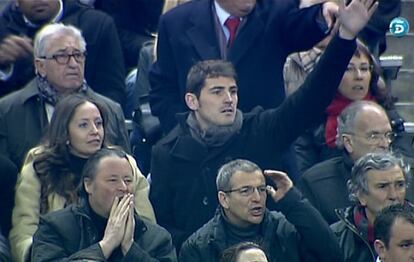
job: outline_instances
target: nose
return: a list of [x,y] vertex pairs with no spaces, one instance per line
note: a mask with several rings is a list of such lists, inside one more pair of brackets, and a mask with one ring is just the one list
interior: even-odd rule
[[79,63],[75,60],[74,56],[69,56],[69,60],[67,64],[69,65],[67,66],[73,67],[77,67]]
[[119,185],[119,190],[123,192],[127,192],[128,190],[128,186],[127,182],[121,179],[120,186]]
[[383,135],[379,141],[379,144],[378,144],[380,148],[385,149],[383,150],[388,150],[391,142],[392,141],[388,140],[390,139],[384,136]]
[[252,195],[252,200],[255,201],[260,201],[261,197],[262,197],[260,193],[258,188],[254,188]]
[[233,101],[233,97],[231,92],[226,92],[225,98],[225,102],[230,103],[234,102]]
[[392,185],[389,187],[388,194],[388,199],[392,201],[395,201],[397,198],[397,194],[396,189],[394,185]]
[[95,134],[98,133],[98,126],[97,128],[96,124],[92,124],[91,133]]
[[362,69],[356,68],[355,71],[355,78],[358,79],[362,79],[363,78],[363,74],[361,70]]

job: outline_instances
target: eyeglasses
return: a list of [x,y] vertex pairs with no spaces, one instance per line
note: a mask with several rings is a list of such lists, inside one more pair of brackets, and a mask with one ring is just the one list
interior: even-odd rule
[[371,132],[364,136],[360,136],[354,133],[349,133],[352,135],[356,136],[363,137],[371,144],[378,144],[384,139],[391,143],[392,142],[395,140],[396,136],[395,132],[389,131],[384,133],[376,132]]
[[69,63],[71,57],[73,57],[77,63],[81,63],[85,61],[86,56],[86,52],[75,52],[71,54],[66,54],[64,53],[60,54],[56,54],[49,56],[43,56],[38,58],[50,60],[54,59],[57,63],[61,65],[65,65]]
[[246,186],[239,188],[228,190],[222,192],[228,193],[237,192],[242,196],[246,196],[246,197],[250,196],[255,192],[253,191],[257,190],[259,194],[264,194],[267,192],[267,188],[266,185],[262,185],[257,187],[250,186]]
[[348,65],[347,69],[346,70],[347,73],[351,73],[354,74],[358,71],[363,75],[367,74],[372,71],[373,67],[372,65],[363,65],[358,68],[352,65]]

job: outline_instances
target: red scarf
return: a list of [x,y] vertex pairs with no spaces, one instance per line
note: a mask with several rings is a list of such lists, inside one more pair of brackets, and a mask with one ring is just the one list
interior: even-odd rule
[[362,235],[370,244],[372,246],[375,240],[374,227],[371,223],[370,225],[366,215],[365,208],[361,206],[357,206],[354,210],[354,219],[355,225],[358,229],[358,230]]
[[[325,130],[325,134],[326,144],[331,148],[336,148],[337,125],[338,125],[337,118],[346,107],[354,101],[347,98],[338,92],[337,93],[331,103],[328,107],[326,111],[327,115],[327,118]],[[361,100],[370,101],[376,101],[369,91],[366,96]]]

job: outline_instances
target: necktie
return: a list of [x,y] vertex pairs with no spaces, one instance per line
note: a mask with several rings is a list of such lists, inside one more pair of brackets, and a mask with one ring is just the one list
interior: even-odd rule
[[240,19],[236,17],[229,17],[225,22],[225,26],[229,29],[230,35],[228,41],[228,47],[231,47],[233,43],[236,36],[236,33],[238,28],[240,24]]

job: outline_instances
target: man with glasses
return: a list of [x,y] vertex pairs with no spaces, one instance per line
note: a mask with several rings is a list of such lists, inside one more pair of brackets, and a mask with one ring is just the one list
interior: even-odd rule
[[358,159],[368,153],[375,152],[386,152],[390,151],[393,142],[397,137],[392,131],[391,125],[388,117],[384,109],[379,105],[373,102],[367,101],[356,101],[347,107],[338,118],[338,126],[337,147],[344,150],[342,156],[326,160],[314,166],[304,173],[299,182],[298,186],[306,198],[320,211],[322,215],[330,225],[339,220],[335,213],[335,209],[340,208],[344,208],[352,204],[348,198],[348,193],[346,183],[350,179],[352,166]]
[[[262,171],[255,163],[247,160],[238,159],[223,165],[218,172],[216,183],[218,193],[219,205],[214,217],[206,224],[184,242],[180,254],[180,261],[184,262],[197,261],[203,261],[210,262],[219,261],[222,252],[230,246],[246,241],[254,242],[262,247],[270,261],[341,261],[341,255],[335,237],[324,220],[308,201],[302,198],[299,191],[295,189],[287,174],[279,171],[269,170]],[[278,212],[266,210],[266,201],[269,194],[269,203]],[[276,187],[266,185],[266,176]]]
[[0,15],[0,97],[22,88],[36,76],[33,64],[33,42],[35,34],[45,25],[55,23],[62,23],[66,25],[73,25],[81,30],[87,45],[89,58],[85,66],[85,78],[89,85],[97,92],[123,105],[126,98],[124,79],[126,75],[123,60],[122,51],[115,24],[111,17],[104,13],[72,0],[14,0],[9,3]]
[[335,211],[340,221],[330,226],[337,236],[340,247],[341,247],[345,262],[358,262],[375,261],[376,256],[374,246],[375,237],[374,226],[374,222],[378,214],[382,209],[391,205],[405,203],[406,192],[409,167],[405,165],[402,159],[396,157],[389,153],[380,152],[382,153],[369,153],[362,157],[357,161],[352,169],[351,177],[348,182],[349,198],[354,204],[344,209],[339,209]]
[[44,27],[36,36],[34,43],[34,62],[37,74],[35,78],[21,90],[0,99],[0,153],[13,161],[19,169],[28,150],[38,144],[47,127],[55,106],[62,96],[73,93],[83,93],[101,102],[107,106],[110,113],[108,127],[110,132],[105,132],[112,144],[121,146],[129,152],[129,144],[122,111],[120,106],[111,100],[94,92],[88,85],[84,78],[84,72],[86,60],[86,43],[80,31],[76,27],[60,24],[51,24]]

